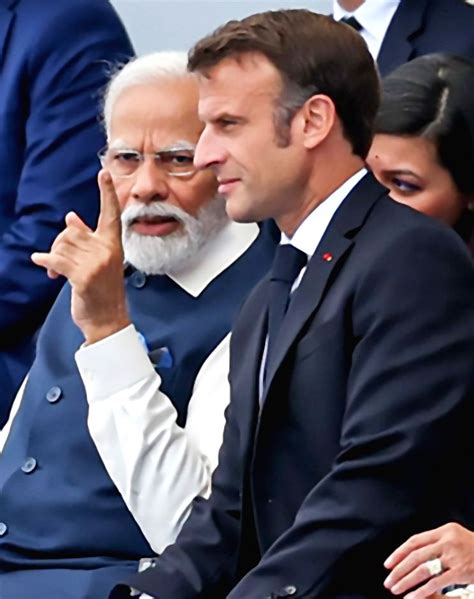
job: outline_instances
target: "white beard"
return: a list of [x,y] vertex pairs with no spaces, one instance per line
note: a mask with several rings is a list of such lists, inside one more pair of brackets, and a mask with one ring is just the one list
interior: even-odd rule
[[[168,272],[177,271],[213,236],[228,222],[223,198],[217,197],[201,207],[195,218],[178,207],[165,202],[157,201],[148,205],[137,203],[126,208],[121,215],[122,225],[122,238],[125,260],[143,273],[151,275],[164,274]],[[133,231],[130,226],[136,218],[153,216],[174,217],[184,225],[179,230],[163,237],[142,235]]]

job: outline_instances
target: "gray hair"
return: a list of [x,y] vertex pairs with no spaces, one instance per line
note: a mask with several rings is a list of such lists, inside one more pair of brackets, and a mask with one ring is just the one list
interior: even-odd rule
[[194,76],[187,69],[187,52],[173,51],[163,51],[148,54],[135,58],[124,65],[117,73],[113,75],[105,91],[103,106],[103,117],[105,130],[108,138],[109,135],[112,111],[117,100],[126,89],[136,86],[157,83],[164,79],[174,79]]

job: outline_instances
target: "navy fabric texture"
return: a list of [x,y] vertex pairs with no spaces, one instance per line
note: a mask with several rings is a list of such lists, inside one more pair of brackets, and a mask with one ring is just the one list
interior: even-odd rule
[[47,251],[55,237],[64,227],[64,215],[74,209],[89,224],[95,224],[99,207],[96,177],[99,165],[95,154],[105,143],[99,118],[101,95],[113,66],[133,55],[133,50],[122,24],[108,0],[0,0],[0,365],[1,396],[0,405],[0,428],[5,423],[16,391],[33,361],[36,331],[43,321],[64,281],[48,279],[44,270],[31,263],[30,256],[33,251]]

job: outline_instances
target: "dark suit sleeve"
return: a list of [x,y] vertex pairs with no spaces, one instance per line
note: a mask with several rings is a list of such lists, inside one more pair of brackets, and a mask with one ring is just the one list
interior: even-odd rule
[[[400,235],[385,252],[375,256],[360,283],[353,304],[353,332],[356,342],[352,358],[340,444],[341,450],[328,475],[310,491],[298,512],[293,525],[271,547],[260,562],[228,596],[234,599],[269,596],[280,589],[296,587],[296,597],[338,597],[337,587],[350,590],[351,571],[377,576],[378,598],[383,596],[383,560],[415,522],[422,527],[424,515],[430,518],[430,507],[434,497],[440,506],[448,495],[461,498],[466,492],[463,456],[469,455],[473,412],[471,407],[474,385],[474,357],[473,271],[470,259],[446,231],[434,227]],[[433,473],[433,463],[439,466]]]
[[[31,263],[30,254],[34,251],[47,251],[56,235],[64,228],[64,215],[74,209],[91,225],[95,222],[98,212],[98,199],[96,176],[99,166],[95,154],[105,142],[98,119],[101,92],[108,78],[111,65],[116,61],[122,61],[133,53],[130,43],[121,23],[108,2],[93,2],[73,3],[58,3],[53,17],[39,4],[31,10],[40,10],[25,26],[24,43],[32,46],[29,61],[23,76],[23,96],[17,102],[28,105],[28,118],[23,125],[25,146],[22,169],[17,192],[13,224],[0,237],[0,350],[18,341],[22,336],[31,335],[43,319],[58,292],[62,282],[49,280],[44,271]],[[17,14],[15,22],[17,38],[26,19],[25,14]],[[16,52],[13,46],[5,49],[10,53]]]

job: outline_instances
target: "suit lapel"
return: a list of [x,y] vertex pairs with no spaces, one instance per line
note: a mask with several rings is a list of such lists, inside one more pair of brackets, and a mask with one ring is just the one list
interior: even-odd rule
[[13,17],[14,16],[11,9],[16,2],[16,0],[0,0],[0,68],[3,63],[3,55]]
[[245,341],[234,343],[237,335],[233,333],[231,378],[232,396],[238,396],[240,405],[246,405],[247,409],[240,411],[239,420],[245,419],[239,428],[246,437],[241,445],[251,449],[253,441],[253,437],[259,410],[259,381],[263,350],[265,343],[267,331],[267,309],[269,286],[269,277],[267,276],[258,285],[239,317],[238,322],[245,322],[245,329],[239,332],[239,336],[244,335]]
[[262,399],[264,402],[273,378],[286,357],[288,351],[305,324],[318,308],[326,291],[330,286],[337,275],[338,268],[345,259],[355,242],[355,235],[362,225],[376,201],[383,195],[387,193],[386,189],[377,183],[371,175],[367,175],[353,190],[337,211],[308,265],[307,270],[298,288],[295,292],[286,315],[282,323],[271,360],[267,365],[267,377]]
[[412,58],[414,49],[412,43],[415,36],[424,26],[426,14],[428,10],[429,0],[401,0],[400,4],[390,24],[381,47],[377,61],[380,72],[383,76],[389,73],[398,66],[406,62]]

